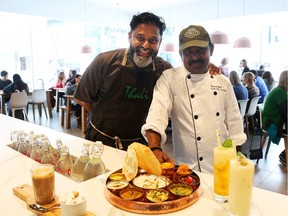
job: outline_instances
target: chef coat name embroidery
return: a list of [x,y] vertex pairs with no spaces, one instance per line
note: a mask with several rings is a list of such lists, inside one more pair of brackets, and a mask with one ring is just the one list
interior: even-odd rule
[[125,86],[125,98],[130,99],[149,99],[148,92],[149,91],[145,88],[141,89],[139,89],[135,87],[129,86]]
[[227,92],[227,90],[222,88],[222,86],[215,85],[211,85],[211,90],[216,90],[220,91]]

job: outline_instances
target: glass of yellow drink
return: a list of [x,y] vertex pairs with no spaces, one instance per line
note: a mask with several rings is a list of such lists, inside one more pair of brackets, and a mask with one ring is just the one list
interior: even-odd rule
[[233,146],[229,147],[228,147],[219,146],[214,148],[214,199],[218,202],[223,203],[228,201],[229,192],[230,172],[230,161],[231,159],[236,157],[236,151],[234,147]]
[[240,155],[236,158],[231,160],[230,165],[230,184],[229,207],[229,211],[230,215],[245,216],[251,215],[250,214],[251,200],[252,196],[252,192],[254,177],[254,165],[253,161],[246,159],[244,155]]

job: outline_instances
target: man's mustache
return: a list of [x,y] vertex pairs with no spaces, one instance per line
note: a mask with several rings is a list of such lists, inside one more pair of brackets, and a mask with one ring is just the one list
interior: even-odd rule
[[204,60],[200,59],[196,60],[191,60],[188,62],[189,66],[190,66],[196,63],[204,63]]

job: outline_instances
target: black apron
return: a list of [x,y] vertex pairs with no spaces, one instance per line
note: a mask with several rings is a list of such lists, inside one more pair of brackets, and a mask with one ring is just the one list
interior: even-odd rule
[[103,142],[103,144],[115,147],[122,147],[115,145],[115,141],[119,141],[118,138],[122,140],[123,149],[127,150],[129,144],[136,141],[143,143],[145,142],[141,134],[141,128],[145,121],[152,99],[153,89],[157,79],[154,69],[154,62],[151,67],[143,68],[139,68],[131,64],[127,65],[128,57],[127,51],[120,67],[116,71],[105,78],[101,88],[106,88],[107,90],[106,94],[104,95],[92,105],[92,109],[95,111],[91,117],[91,122],[88,126],[85,138],[94,141],[98,140]]

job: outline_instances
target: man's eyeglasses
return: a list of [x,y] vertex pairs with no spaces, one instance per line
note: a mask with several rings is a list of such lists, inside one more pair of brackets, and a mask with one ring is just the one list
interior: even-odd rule
[[208,49],[208,47],[200,47],[196,49],[195,48],[185,49],[184,48],[183,53],[185,56],[196,55],[201,55],[205,54]]

